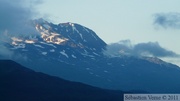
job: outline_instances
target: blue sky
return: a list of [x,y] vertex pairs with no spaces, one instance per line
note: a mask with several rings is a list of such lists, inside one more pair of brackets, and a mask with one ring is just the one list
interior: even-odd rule
[[[32,18],[39,18],[41,17],[51,22],[58,24],[58,23],[71,22],[80,24],[89,28],[96,32],[99,37],[109,44],[118,42],[122,44],[115,48],[123,49],[121,48],[124,47],[129,50],[130,54],[136,54],[141,55],[142,51],[156,57],[165,58],[169,61],[180,65],[180,46],[177,44],[180,43],[180,5],[180,0],[13,0],[15,1],[7,0],[0,0],[0,20],[2,21],[0,24],[0,32],[7,30],[14,33],[22,33],[27,30],[32,31],[29,27],[25,27],[24,23]],[[124,45],[130,45],[133,47],[126,46]],[[176,58],[173,57],[176,56]]]
[[180,54],[180,46],[178,47],[178,41],[180,44],[180,29],[164,28],[160,26],[155,26],[154,23],[155,15],[161,13],[171,13],[169,12],[175,13],[180,11],[180,0],[44,0],[44,3],[38,6],[38,8],[44,18],[49,20],[55,23],[67,22],[71,22],[78,23],[87,27],[95,31],[106,43],[110,43],[117,42],[123,40],[130,39],[133,43],[146,42],[152,41],[153,42],[158,42],[163,47],[174,51]]
[[[103,39],[107,43],[113,43],[117,42],[121,40],[130,40],[132,44],[144,43],[153,42],[158,42],[160,46],[168,50],[170,50],[180,55],[180,47],[178,43],[180,43],[180,28],[171,26],[171,23],[168,22],[174,19],[172,17],[170,20],[163,22],[167,24],[167,26],[162,24],[160,21],[155,23],[158,18],[157,16],[160,15],[159,20],[163,16],[168,17],[174,14],[179,16],[180,6],[180,0],[45,0],[41,5],[37,6],[38,11],[39,11],[41,16],[46,19],[52,22],[56,23],[71,22],[80,24],[89,28],[95,31],[99,37]],[[180,65],[179,58],[173,59],[168,58],[164,58],[167,60],[175,63]],[[176,21],[180,24],[180,18]]]

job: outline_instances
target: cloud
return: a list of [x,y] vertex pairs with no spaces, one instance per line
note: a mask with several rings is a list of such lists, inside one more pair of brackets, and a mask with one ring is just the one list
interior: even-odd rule
[[11,58],[13,55],[14,54],[13,51],[12,51],[6,47],[6,44],[10,42],[10,39],[5,35],[7,35],[6,31],[2,34],[0,34],[0,59],[11,59]]
[[132,46],[130,40],[123,40],[121,41],[117,42],[119,43],[114,43],[107,45],[106,50],[104,52],[105,55],[114,56],[126,55],[130,55],[130,54],[132,51]]
[[159,42],[149,42],[147,43],[140,43],[134,46],[134,52],[138,55],[140,55],[144,53],[148,55],[148,54],[153,56],[160,57],[175,57],[178,55],[172,51],[166,50],[166,49],[161,47],[158,43]]
[[0,58],[7,59],[9,59],[13,57],[11,56],[16,56],[11,50],[6,47],[6,44],[10,41],[8,37],[10,36],[14,36],[21,35],[25,36],[29,34],[35,34],[37,33],[35,29],[31,26],[30,21],[32,18],[38,15],[38,12],[35,11],[35,7],[43,2],[41,1],[43,0],[0,0]]
[[29,27],[28,21],[30,21],[33,17],[37,15],[38,13],[34,10],[35,6],[43,2],[37,2],[40,0],[0,0],[0,22],[1,20],[0,27],[0,33],[2,33],[6,30],[8,30],[8,32],[12,34],[16,34],[23,33],[28,31],[29,33],[31,32],[35,32],[33,28],[30,25]]
[[11,57],[14,53],[11,51],[6,47],[2,44],[0,44],[1,49],[0,50],[0,59],[11,59]]
[[172,13],[161,13],[155,14],[154,19],[154,25],[156,25],[156,27],[161,27],[167,29],[169,28],[174,29],[180,29],[180,13],[170,12]]
[[177,57],[173,58],[160,58],[163,60],[177,65],[180,67],[180,57]]
[[104,55],[105,54],[109,56],[121,56],[125,55],[130,56],[136,56],[140,57],[142,56],[159,57],[178,57],[179,55],[172,51],[170,51],[162,47],[157,43],[159,42],[155,42],[141,43],[133,45],[132,44],[130,40],[123,40],[117,43],[110,44],[106,47],[106,51],[104,51]]

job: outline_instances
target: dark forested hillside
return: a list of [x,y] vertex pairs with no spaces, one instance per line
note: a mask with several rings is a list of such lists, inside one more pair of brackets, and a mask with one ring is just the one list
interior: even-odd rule
[[68,81],[55,77],[44,74],[43,73],[35,72],[20,65],[15,62],[8,60],[0,60],[0,82],[1,80],[0,87],[0,101],[121,101],[123,96],[123,92],[119,91],[104,90],[102,89],[90,86],[80,83]]

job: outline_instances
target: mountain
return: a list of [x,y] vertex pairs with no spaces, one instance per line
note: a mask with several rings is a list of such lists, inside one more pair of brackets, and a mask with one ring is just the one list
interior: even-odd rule
[[52,76],[42,73],[31,70],[20,65],[13,61],[7,60],[0,60],[0,82],[1,80],[0,87],[0,100],[3,101],[122,101],[123,99],[123,92],[119,91],[116,91],[106,90],[90,86],[81,83],[75,82],[67,81],[63,79]]
[[124,90],[141,91],[146,91],[156,93],[180,93],[180,86],[180,68],[177,66],[163,61],[157,58],[153,57],[139,57],[122,55],[121,57],[110,57],[104,54],[107,44],[101,39],[97,36],[95,32],[88,28],[77,24],[68,22],[68,23],[53,24],[42,19],[37,20],[32,20],[31,24],[38,33],[33,34],[26,32],[29,34],[21,34],[18,36],[6,35],[10,38],[8,42],[7,41],[3,43],[6,47],[11,53],[10,58],[15,61],[23,65],[36,71],[45,73],[51,75],[60,77],[68,80],[80,82],[102,88],[118,90],[120,89]]

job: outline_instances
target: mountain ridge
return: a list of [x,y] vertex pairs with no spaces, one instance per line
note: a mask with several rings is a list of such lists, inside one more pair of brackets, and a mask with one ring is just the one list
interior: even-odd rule
[[[165,62],[157,58],[151,57],[139,57],[122,55],[121,57],[110,57],[104,54],[107,44],[101,39],[91,30],[80,25],[77,25],[73,23],[67,23],[56,25],[45,21],[40,21],[41,23],[37,22],[40,20],[38,20],[33,23],[34,27],[37,31],[37,34],[26,37],[10,37],[11,42],[7,44],[7,48],[11,50],[14,54],[14,56],[11,56],[13,60],[23,65],[36,71],[39,71],[51,75],[61,77],[68,80],[80,82],[102,88],[110,89],[135,90],[139,90],[151,92],[179,92],[180,90],[179,86],[180,82],[176,81],[180,76],[180,71],[178,66],[171,64]],[[168,86],[172,89],[163,89]],[[153,85],[152,84],[158,85],[159,89]],[[173,81],[166,83],[166,81]],[[131,84],[135,84],[132,87]]]
[[123,92],[121,91],[115,91],[102,89],[95,87],[89,86],[81,83],[69,81],[56,77],[45,74],[44,73],[36,72],[27,68],[23,67],[15,62],[10,60],[0,60],[0,81],[1,79],[0,88],[1,88],[0,93],[0,100],[5,101],[17,101],[21,100],[32,101],[55,101],[59,100],[64,101],[85,101],[83,100],[90,101],[101,101],[99,100],[108,101],[122,101],[123,97]]

